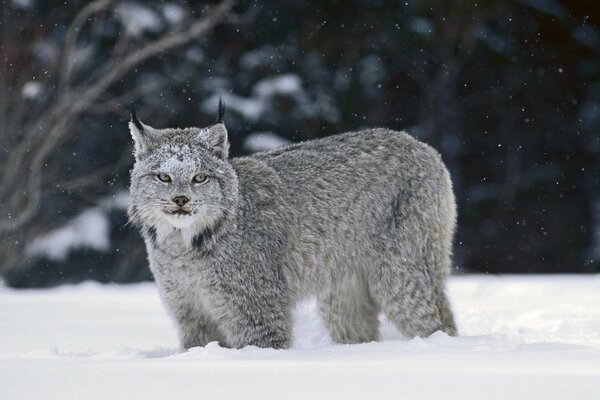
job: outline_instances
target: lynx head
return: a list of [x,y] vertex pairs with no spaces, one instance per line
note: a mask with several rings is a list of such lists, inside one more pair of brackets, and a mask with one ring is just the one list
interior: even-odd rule
[[135,145],[135,163],[131,173],[129,217],[133,222],[157,233],[159,237],[164,237],[173,232],[180,232],[186,240],[190,240],[206,231],[214,228],[233,208],[237,199],[237,180],[233,169],[227,160],[229,147],[226,128],[223,121],[224,105],[220,99],[219,104],[219,117],[217,123],[205,128],[165,129],[155,129],[141,122],[132,109],[132,119],[129,126]]

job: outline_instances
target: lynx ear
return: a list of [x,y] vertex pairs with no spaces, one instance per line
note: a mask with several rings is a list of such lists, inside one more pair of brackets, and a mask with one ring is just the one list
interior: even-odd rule
[[131,120],[129,123],[129,128],[133,139],[135,144],[135,149],[134,153],[135,157],[140,156],[148,150],[148,143],[149,139],[154,133],[154,129],[149,126],[144,124],[138,119],[135,108],[132,106],[130,110],[131,112]]
[[223,122],[221,122],[200,131],[198,138],[218,157],[224,160],[228,158],[229,150],[228,132]]
[[225,107],[225,103],[223,101],[221,97],[219,97],[218,110],[218,115],[217,124],[224,124]]
[[225,105],[221,98],[219,98],[218,109],[218,118],[216,123],[208,128],[201,131],[198,136],[200,140],[204,142],[209,148],[214,153],[221,159],[227,159],[229,151],[228,133],[224,123]]

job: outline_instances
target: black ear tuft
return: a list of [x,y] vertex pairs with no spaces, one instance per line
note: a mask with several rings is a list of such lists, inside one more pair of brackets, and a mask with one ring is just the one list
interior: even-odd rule
[[225,105],[225,104],[220,96],[219,98],[218,109],[218,118],[217,123],[224,123]]
[[138,118],[136,112],[135,106],[132,103],[129,108],[131,113],[131,117],[132,121],[135,126],[140,132],[140,133],[144,131],[143,125],[142,124]]

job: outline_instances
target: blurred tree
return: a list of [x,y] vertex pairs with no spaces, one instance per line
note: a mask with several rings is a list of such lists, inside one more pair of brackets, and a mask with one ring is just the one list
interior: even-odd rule
[[[112,53],[122,57],[204,18],[202,2],[167,1],[116,1],[95,11],[86,2],[65,5],[51,0],[22,10],[14,2],[3,10],[2,56],[8,61],[0,78],[9,90],[0,95],[1,147],[7,157],[0,160],[0,167],[14,183],[0,187],[0,202],[6,226],[18,227],[14,222],[36,193],[19,185],[38,181],[42,211],[18,229],[6,230],[2,237],[3,273],[10,284],[25,286],[91,278],[106,281],[128,281],[148,278],[141,241],[135,232],[122,228],[126,216],[110,196],[127,188],[127,170],[131,162],[123,105],[137,99],[141,117],[156,126],[205,125],[212,122],[217,97],[223,96],[228,104],[227,122],[235,156],[256,149],[256,133],[276,133],[279,142],[304,140],[375,125],[406,130],[440,150],[453,175],[459,207],[456,264],[464,271],[497,272],[600,272],[600,28],[600,10],[593,1],[529,0],[469,2],[448,0],[281,1],[239,1],[235,15],[223,11],[209,40],[193,40],[168,52],[160,52],[122,73],[89,105],[82,96],[99,78],[123,64],[123,57],[109,62]],[[79,214],[88,209],[100,210],[109,219],[109,248],[75,243],[63,260],[26,249],[32,238],[73,231]],[[47,136],[56,137],[42,163],[43,176],[29,167]],[[57,108],[59,98],[70,91],[74,108]],[[90,18],[80,18],[81,29],[68,28],[85,9],[93,11]],[[52,131],[53,121],[66,121],[67,130]],[[63,58],[67,47],[76,57]],[[27,158],[15,162],[19,151]],[[63,110],[76,112],[69,118]]]
[[[61,25],[65,16],[60,16],[51,24],[40,22],[48,15],[40,15],[28,10],[18,11],[20,7],[34,7],[30,2],[12,2],[13,10],[3,9],[3,31],[1,47],[4,58],[0,84],[5,89],[0,96],[0,114],[4,123],[0,126],[0,139],[6,156],[0,162],[0,202],[1,206],[0,233],[4,235],[0,247],[0,254],[5,262],[0,265],[2,271],[16,265],[26,249],[29,237],[39,231],[40,225],[36,218],[40,214],[47,192],[56,188],[62,188],[75,194],[85,193],[90,184],[107,178],[112,170],[132,161],[121,151],[116,152],[122,156],[117,161],[86,174],[82,174],[87,168],[65,171],[62,145],[71,140],[79,131],[88,132],[82,121],[82,114],[112,111],[125,105],[149,93],[159,91],[170,83],[169,77],[159,77],[146,81],[141,80],[128,84],[123,83],[140,65],[168,52],[203,37],[225,18],[232,8],[233,0],[226,0],[203,11],[199,17],[181,7],[168,9],[163,8],[163,20],[140,4],[107,0],[97,0],[83,5],[68,25]],[[13,18],[12,12],[26,14],[21,18]]]

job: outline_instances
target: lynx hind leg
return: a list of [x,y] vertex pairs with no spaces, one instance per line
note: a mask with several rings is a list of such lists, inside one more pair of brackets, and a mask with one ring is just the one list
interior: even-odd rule
[[361,278],[351,277],[334,283],[318,297],[318,303],[320,314],[334,341],[347,344],[374,341],[378,340],[379,334],[379,323],[378,319],[379,307],[369,293],[367,284]]
[[441,329],[446,333],[451,336],[457,336],[458,333],[452,310],[446,294],[444,290],[444,284],[442,280],[436,288],[437,293],[436,294],[437,303],[443,328]]
[[385,316],[407,337],[426,337],[439,330],[443,331],[451,335],[456,335],[456,329],[449,306],[442,289],[434,287],[434,283],[422,266],[412,265],[405,261],[384,267],[378,281],[374,284],[376,296],[380,303]]

